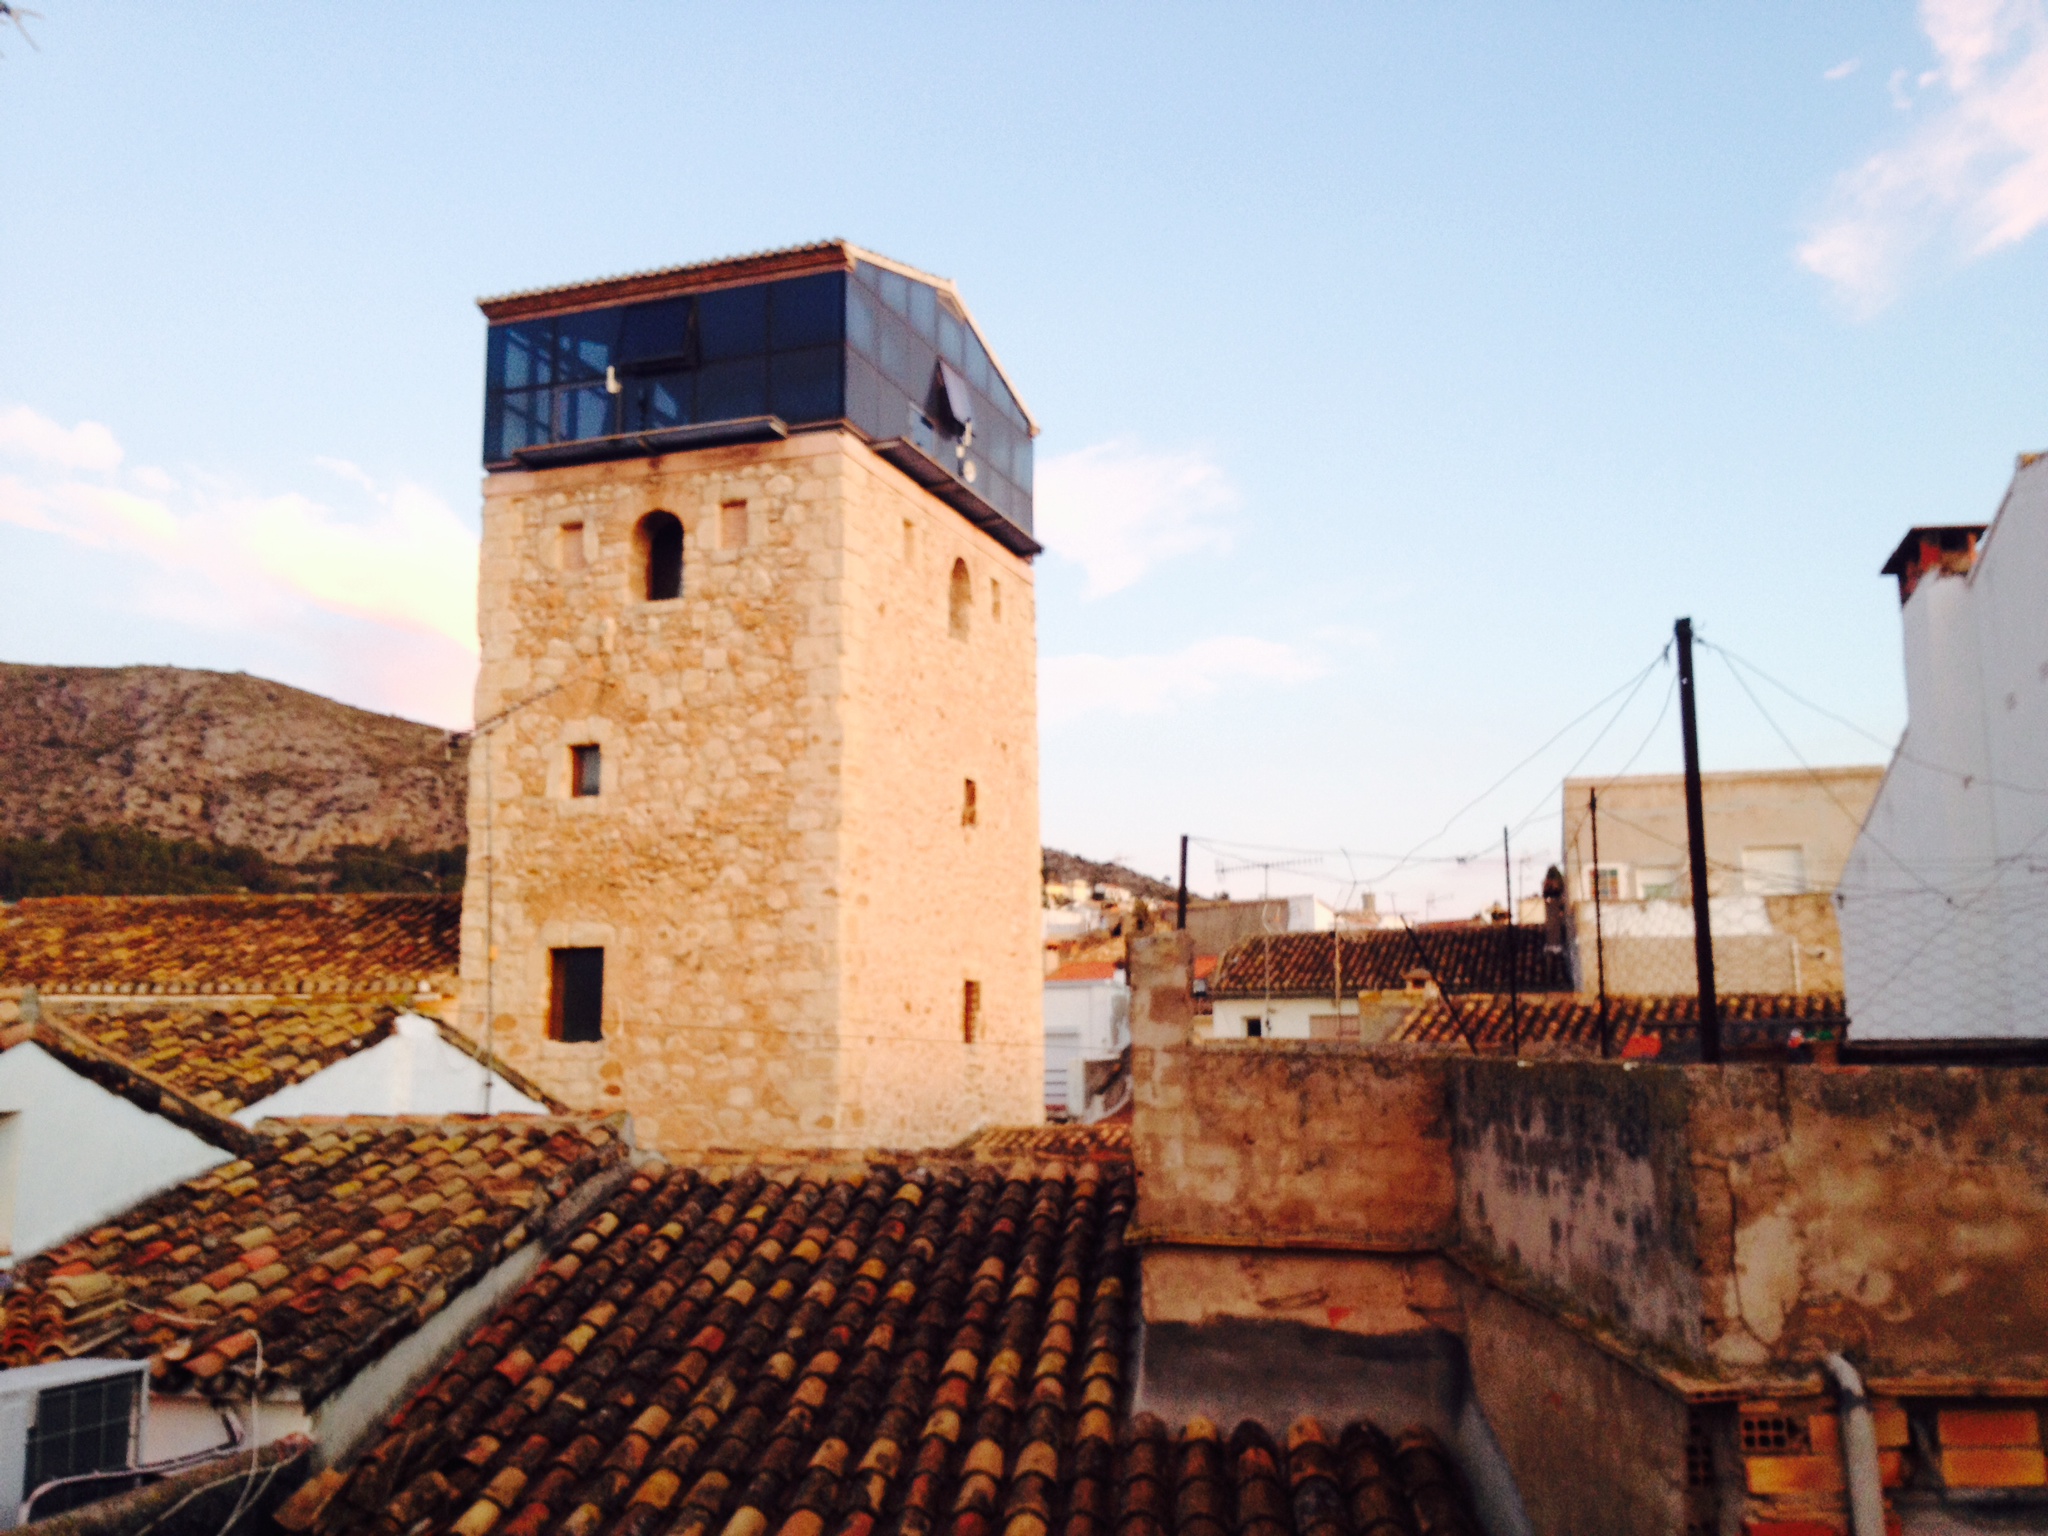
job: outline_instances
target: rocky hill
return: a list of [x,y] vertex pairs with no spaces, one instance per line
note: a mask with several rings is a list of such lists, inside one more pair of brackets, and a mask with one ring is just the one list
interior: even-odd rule
[[1044,879],[1066,883],[1083,880],[1093,884],[1118,885],[1145,899],[1154,901],[1174,899],[1177,893],[1173,885],[1131,869],[1119,863],[1091,861],[1081,856],[1046,847],[1043,851]]
[[329,857],[344,846],[403,842],[418,850],[453,849],[466,841],[467,742],[441,729],[363,710],[257,677],[168,667],[81,668],[0,663],[0,837],[52,837],[69,826],[141,828],[165,838],[250,847],[283,865]]

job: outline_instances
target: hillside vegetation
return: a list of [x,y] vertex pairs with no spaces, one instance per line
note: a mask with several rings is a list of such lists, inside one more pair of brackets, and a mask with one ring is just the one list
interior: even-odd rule
[[[299,868],[353,849],[453,850],[466,841],[467,740],[437,728],[367,711],[257,677],[168,667],[81,668],[0,663],[0,839],[56,839],[68,829],[135,828],[171,842],[253,851],[272,864]],[[139,849],[109,849],[109,858],[141,857]]]

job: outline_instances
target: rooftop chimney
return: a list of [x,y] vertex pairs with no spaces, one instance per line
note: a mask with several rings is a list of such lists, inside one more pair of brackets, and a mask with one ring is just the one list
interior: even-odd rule
[[1987,524],[1913,527],[1882,567],[1881,574],[1896,576],[1902,606],[1908,601],[1921,578],[1931,572],[1943,575],[1967,575],[1974,563],[1980,538]]

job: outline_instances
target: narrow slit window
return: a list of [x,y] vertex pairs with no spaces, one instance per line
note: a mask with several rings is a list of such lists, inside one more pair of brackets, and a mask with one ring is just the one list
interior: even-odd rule
[[684,532],[680,522],[672,513],[656,511],[641,519],[636,539],[641,559],[644,600],[663,601],[681,597],[683,585]]
[[601,947],[552,948],[549,1038],[566,1043],[591,1043],[602,1039],[604,951]]
[[951,576],[949,598],[949,630],[952,638],[964,640],[968,637],[972,602],[972,585],[965,559],[956,559]]
[[906,563],[915,561],[915,524],[907,519],[902,523],[903,541],[903,557]]
[[990,612],[992,621],[1000,622],[1002,615],[1002,603],[1000,582],[992,578],[989,583],[990,599]]
[[963,1041],[971,1045],[979,1040],[981,1027],[981,985],[978,980],[969,979],[963,983]]
[[961,819],[962,826],[973,826],[977,824],[978,813],[976,780],[969,778],[964,780],[964,788]]
[[749,530],[747,502],[743,500],[723,502],[720,509],[721,547],[727,549],[738,549],[747,546]]
[[585,525],[579,521],[560,525],[557,531],[557,561],[559,568],[566,572],[580,572],[586,568],[584,537]]
[[573,797],[581,798],[600,796],[602,788],[602,767],[601,746],[594,744],[585,744],[571,747],[571,792]]

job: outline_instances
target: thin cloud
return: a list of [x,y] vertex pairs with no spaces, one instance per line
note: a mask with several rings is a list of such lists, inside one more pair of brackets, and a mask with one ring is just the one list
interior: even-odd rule
[[1086,573],[1085,595],[1098,598],[1130,587],[1162,561],[1193,553],[1228,551],[1231,540],[1222,518],[1238,504],[1238,494],[1223,469],[1200,451],[1162,452],[1147,450],[1130,438],[1121,438],[1050,458],[1037,468],[1035,498],[1036,531],[1053,555],[1078,563]]
[[1041,722],[1048,726],[1061,725],[1090,714],[1157,715],[1203,702],[1228,689],[1257,684],[1295,686],[1321,676],[1328,668],[1319,656],[1284,643],[1248,636],[1215,636],[1171,652],[1117,656],[1078,654],[1045,658],[1039,668]]
[[257,496],[202,474],[171,475],[156,468],[122,469],[126,457],[111,430],[92,422],[66,428],[28,407],[0,410],[0,523],[55,536],[115,559],[138,562],[149,574],[128,600],[130,607],[197,630],[249,634],[258,670],[280,638],[332,658],[342,689],[377,706],[454,724],[468,719],[476,656],[476,537],[443,501],[412,485],[385,488],[342,460],[322,464],[351,487],[341,506],[301,491]]
[[1862,62],[1860,58],[1849,58],[1823,71],[1823,79],[1830,82],[1836,82],[1847,78],[1858,70]]
[[2041,0],[1922,0],[1920,19],[1937,61],[1913,83],[1925,99],[1912,96],[1904,70],[1893,74],[1891,88],[1896,105],[1928,108],[1900,143],[1875,154],[1837,180],[1824,214],[1795,254],[1802,265],[1828,282],[1856,314],[1868,316],[1896,298],[1917,258],[1932,246],[1969,261],[2023,241],[2048,221],[2048,13]]

